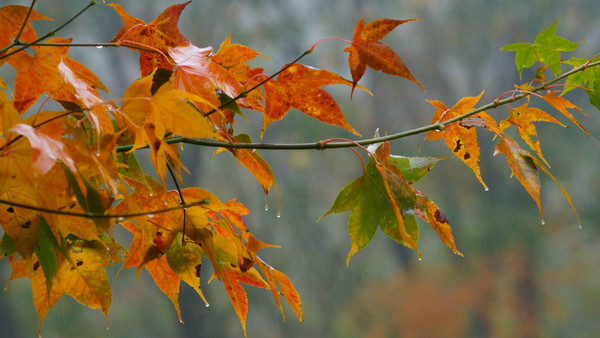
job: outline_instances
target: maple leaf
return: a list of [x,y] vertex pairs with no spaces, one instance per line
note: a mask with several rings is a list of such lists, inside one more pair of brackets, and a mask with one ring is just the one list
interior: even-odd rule
[[351,97],[358,82],[364,74],[367,66],[375,70],[380,70],[388,74],[404,77],[414,82],[424,91],[424,87],[415,79],[406,66],[403,61],[394,51],[391,47],[379,41],[397,27],[397,26],[407,22],[421,20],[416,18],[404,20],[380,19],[371,22],[365,25],[364,18],[356,23],[351,45],[343,50],[349,53],[348,60],[353,79]]
[[141,20],[128,14],[119,4],[109,4],[121,17],[123,21],[123,25],[117,35],[110,41],[125,44],[129,44],[150,49],[154,51],[137,50],[140,54],[140,70],[141,76],[145,76],[151,73],[155,68],[173,69],[173,62],[168,56],[168,48],[177,46],[183,44],[189,43],[189,40],[178,30],[177,25],[181,14],[184,9],[191,1],[185,3],[173,5],[167,8],[152,21],[148,24]]
[[163,84],[152,96],[151,91],[153,84],[153,73],[135,81],[125,92],[123,104],[118,117],[120,125],[128,128],[126,135],[135,134],[134,146],[132,151],[150,145],[151,152],[150,157],[163,183],[166,177],[166,160],[171,161],[177,169],[180,165],[178,149],[166,143],[165,134],[170,133],[186,137],[207,138],[219,138],[212,126],[189,102],[200,102],[204,104],[210,104],[204,99],[194,94],[175,89],[170,81]]
[[496,155],[500,153],[505,155],[508,164],[512,172],[533,199],[538,207],[543,223],[543,212],[540,197],[540,182],[538,169],[535,163],[535,159],[527,152],[522,149],[515,143],[507,138],[503,138],[498,143],[495,150],[494,155]]
[[340,127],[350,131],[356,135],[360,135],[347,121],[340,108],[331,95],[321,88],[326,85],[337,84],[351,85],[351,82],[336,74],[331,72],[299,64],[293,64],[279,74],[276,80],[272,80],[264,84],[265,96],[265,107],[261,137],[269,124],[273,121],[281,120],[291,108],[295,108],[303,113],[320,121]]
[[30,261],[21,257],[12,264],[12,272],[9,281],[22,278],[30,278],[30,287],[32,292],[33,304],[38,314],[39,319],[38,326],[39,331],[41,332],[42,323],[46,315],[56,302],[61,298],[64,293],[56,288],[48,290],[45,277],[42,269],[40,268],[41,264],[37,258],[33,259]]
[[71,171],[76,172],[77,170],[74,162],[68,153],[64,149],[64,145],[61,141],[44,134],[29,125],[22,123],[12,126],[11,131],[17,133],[26,137],[31,144],[32,150],[31,154],[32,158],[32,167],[38,174],[45,174],[50,170],[57,160],[59,160],[68,167]]
[[[13,42],[30,10],[28,7],[16,5],[10,5],[0,8],[0,20],[2,24],[0,28],[0,48],[7,46]],[[31,10],[28,21],[25,25],[18,40],[25,42],[31,42],[37,40],[37,35],[30,21],[47,20],[52,20],[52,18],[42,15],[34,10]],[[0,61],[0,65],[4,62]]]
[[[587,88],[586,92],[588,95],[591,104],[600,110],[600,70],[597,66],[593,68],[589,68],[571,75],[566,78],[565,85],[561,93],[561,96],[570,91],[580,86]],[[576,68],[582,66],[590,60],[579,58],[572,58],[569,60],[563,62]]]
[[566,127],[566,126],[547,113],[540,109],[532,107],[528,107],[528,103],[526,102],[518,107],[514,108],[509,111],[509,117],[506,119],[501,121],[500,126],[501,129],[506,129],[509,125],[513,125],[516,127],[517,131],[521,137],[534,152],[547,164],[548,164],[542,155],[540,143],[535,125],[532,123],[535,121],[542,121],[554,123]]
[[182,280],[195,289],[206,305],[209,304],[200,288],[200,280],[202,257],[202,248],[194,243],[182,244],[182,235],[180,232],[175,238],[171,245],[165,254],[168,262],[172,270],[179,275]]
[[[268,57],[246,46],[238,44],[231,44],[231,35],[229,35],[221,44],[217,52],[210,59],[223,67],[245,88],[249,88],[259,83],[260,75],[264,73],[262,68],[252,68],[246,62],[253,60],[256,56],[260,56],[270,61]],[[259,100],[265,100],[262,91],[258,90],[253,90],[240,100],[238,100],[243,107],[263,112],[264,108]]]
[[[108,92],[106,88],[94,73],[78,62],[68,57],[67,55],[69,47],[58,47],[40,46],[34,55],[30,55],[23,51],[13,55],[8,59],[8,63],[16,69],[17,73],[15,78],[14,93],[14,106],[19,112],[23,112],[33,105],[38,98],[44,93],[48,94],[55,100],[61,102],[69,102],[79,105],[80,101],[73,91],[72,87],[66,83],[59,70],[59,65],[61,62],[65,65],[81,80],[87,84],[90,88],[98,88]],[[48,43],[70,43],[73,39],[56,38],[48,40]]]
[[113,241],[105,237],[100,240],[92,241],[84,241],[74,237],[63,240],[64,247],[60,247],[51,233],[48,236],[54,240],[52,246],[57,248],[61,255],[56,255],[56,265],[54,281],[50,285],[46,279],[47,273],[43,263],[49,257],[41,257],[41,250],[36,253],[36,258],[31,260],[20,258],[14,264],[10,280],[21,278],[30,278],[34,304],[38,312],[40,329],[45,316],[52,306],[66,293],[81,303],[92,308],[100,308],[107,317],[111,301],[111,292],[105,267],[119,262],[121,247]]
[[580,44],[572,42],[565,38],[556,35],[557,20],[552,24],[536,35],[536,38],[533,44],[529,43],[515,43],[503,46],[500,50],[511,51],[516,52],[515,59],[515,64],[520,77],[524,68],[529,68],[536,62],[543,63],[550,67],[555,75],[561,74],[561,51],[573,51]]
[[[14,133],[10,132],[10,128],[17,124],[22,122],[22,118],[18,112],[14,107],[12,103],[4,92],[0,90],[0,111],[2,118],[0,118],[0,131],[4,137],[0,142],[8,143],[14,135]],[[4,151],[4,144],[2,144],[2,148]]]
[[[433,227],[442,239],[455,253],[460,254],[456,247],[447,221],[438,207],[410,184],[424,177],[440,158],[399,158],[389,155],[389,146],[387,142],[377,148],[375,156],[376,160],[371,157],[363,175],[349,183],[340,193],[329,210],[320,219],[331,213],[339,213],[351,210],[348,224],[352,247],[348,256],[347,263],[359,249],[364,248],[371,240],[377,228],[381,228],[384,233],[398,242],[412,248],[420,255],[417,245],[419,231],[413,215],[421,217]],[[406,175],[412,179],[410,183],[402,178]]]
[[561,97],[556,95],[560,91],[548,91],[546,95],[543,96],[543,99],[575,124],[591,138],[598,143],[598,142],[579,122],[567,109],[574,109],[585,115],[582,109],[576,105],[569,101]]
[[[206,111],[211,110],[220,105],[219,94],[224,94],[230,97],[234,97],[241,93],[243,88],[234,75],[230,73],[228,69],[213,60],[210,56],[212,52],[212,47],[203,48],[202,49],[190,44],[169,48],[169,53],[177,66],[173,75],[175,86],[177,88],[199,96],[205,99],[210,105],[197,105],[201,111]],[[219,126],[221,119],[221,114],[214,114],[210,116]],[[244,106],[245,100],[240,98],[239,104]],[[224,118],[225,122],[230,122],[231,116]]]
[[[280,299],[280,295],[283,295],[285,300],[286,300],[297,316],[300,322],[304,321],[301,306],[301,300],[296,290],[289,279],[286,275],[276,270],[258,258],[257,263],[258,267],[265,277],[276,303],[281,311],[284,321],[286,317]],[[281,293],[278,289],[276,283],[280,285]]]
[[[483,111],[472,116],[469,120],[465,120],[447,125],[443,131],[429,131],[426,136],[425,140],[435,140],[443,138],[453,154],[470,167],[486,190],[488,189],[481,177],[479,164],[480,160],[480,155],[479,145],[477,137],[476,125],[485,127],[497,133],[501,133],[493,118]],[[465,97],[460,100],[451,108],[447,108],[442,102],[436,100],[426,101],[436,107],[436,111],[431,121],[432,124],[445,121],[471,111],[484,93],[474,97]]]
[[[87,78],[80,78],[81,72],[77,75],[62,59],[58,65],[58,69],[65,82],[73,87],[73,91],[76,97],[82,102],[84,107],[87,108],[90,114],[90,118],[99,134],[105,134],[112,133],[114,129],[112,123],[111,119],[105,107],[103,101],[94,87],[90,86],[90,83],[94,83],[94,79]],[[71,65],[76,65],[72,61]]]
[[[231,152],[237,160],[240,163],[249,170],[261,185],[265,193],[268,194],[273,185],[277,191],[277,187],[274,175],[270,166],[255,150],[247,149],[227,148],[225,149]],[[223,135],[231,142],[250,143],[251,141],[250,137],[246,134],[241,134],[234,137]],[[224,150],[222,147],[220,150]]]
[[181,279],[177,273],[173,271],[167,260],[167,256],[163,256],[158,259],[152,260],[145,265],[146,268],[159,288],[172,302],[176,310],[179,320],[183,323],[179,306],[178,299]]

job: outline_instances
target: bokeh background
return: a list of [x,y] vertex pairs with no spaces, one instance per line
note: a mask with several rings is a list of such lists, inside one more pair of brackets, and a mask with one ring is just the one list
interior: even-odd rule
[[[209,189],[223,200],[236,198],[252,210],[245,222],[260,240],[281,245],[281,249],[264,249],[261,256],[289,276],[302,296],[305,321],[299,324],[287,306],[288,321],[284,323],[269,291],[247,288],[250,306],[247,325],[249,337],[465,337],[600,336],[600,198],[600,147],[569,122],[569,129],[543,124],[538,127],[544,153],[555,176],[569,192],[581,217],[582,230],[559,188],[548,177],[542,177],[542,197],[546,222],[543,226],[535,204],[510,173],[503,156],[492,157],[494,143],[489,134],[480,134],[482,175],[491,191],[485,192],[468,168],[455,158],[441,162],[417,187],[429,195],[445,212],[452,225],[458,247],[466,257],[455,256],[426,224],[420,222],[422,261],[413,252],[378,233],[368,247],[356,254],[347,268],[345,261],[350,245],[347,230],[347,214],[334,215],[316,223],[346,184],[361,174],[361,165],[349,150],[307,151],[260,151],[272,166],[279,186],[279,219],[274,194],[268,195],[269,211],[265,211],[266,199],[258,182],[227,153],[213,155],[214,149],[185,146],[184,163],[193,174],[184,177],[184,183]],[[585,0],[480,1],[476,0],[355,0],[331,1],[305,0],[267,1],[193,0],[181,17],[179,29],[197,45],[218,47],[230,32],[234,41],[251,47],[272,58],[254,62],[271,74],[325,36],[351,38],[355,22],[363,17],[368,21],[383,17],[402,19],[418,17],[424,21],[402,25],[383,40],[401,55],[415,77],[428,89],[425,93],[411,82],[369,70],[361,83],[376,95],[372,97],[358,91],[351,103],[348,88],[327,88],[339,101],[350,123],[365,136],[371,136],[378,127],[381,133],[393,133],[428,124],[434,110],[424,99],[438,99],[450,106],[463,96],[474,96],[485,90],[481,103],[488,103],[520,81],[514,65],[514,53],[497,51],[503,44],[533,41],[537,33],[558,19],[558,34],[574,41],[585,40],[576,52],[563,55],[589,58],[600,51],[600,2]],[[67,296],[59,301],[45,319],[43,337],[243,337],[241,326],[218,280],[207,285],[208,273],[203,278],[203,289],[212,306],[206,307],[192,289],[182,285],[180,300],[184,324],[179,323],[172,305],[144,272],[137,282],[134,271],[120,271],[116,267],[109,272],[114,291],[108,330],[102,312],[83,307]],[[137,53],[123,49],[71,48],[70,56],[90,67],[112,91],[104,98],[120,98],[128,84],[138,77]],[[16,280],[0,296],[1,337],[37,337],[37,320],[27,280]],[[293,111],[282,121],[271,124],[263,141],[285,143],[314,141],[334,137],[354,138],[342,129],[324,125]],[[98,5],[87,12],[58,34],[82,42],[108,42],[118,32],[122,21],[110,7]],[[302,63],[338,72],[349,79],[344,43],[331,41],[322,44]],[[57,21],[33,23],[40,33],[55,28],[88,3],[75,0],[40,0],[35,9]],[[450,155],[442,142],[422,144],[423,134],[392,142],[392,153],[405,156]],[[174,0],[122,1],[118,1],[130,14],[149,22]],[[593,136],[600,138],[600,113],[588,104],[587,96],[571,93],[566,96],[590,114],[580,119]],[[262,117],[249,111],[250,124],[240,119],[236,126],[257,140]],[[6,281],[10,273],[7,262],[0,262],[0,280]],[[15,72],[5,64],[0,70],[7,84]],[[505,116],[506,108],[489,111],[496,116]],[[533,77],[531,71],[524,71],[523,82]],[[146,154],[140,150],[139,158],[148,163]],[[1,1],[27,5],[29,1]]]

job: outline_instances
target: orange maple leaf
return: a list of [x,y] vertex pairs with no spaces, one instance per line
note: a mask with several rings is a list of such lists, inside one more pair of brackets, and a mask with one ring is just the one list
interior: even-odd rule
[[546,95],[542,97],[551,105],[576,125],[597,143],[599,143],[579,122],[567,109],[574,109],[585,115],[582,109],[576,105],[569,101],[559,96],[555,96],[560,92],[558,91],[548,91]]
[[388,74],[404,77],[414,82],[424,91],[424,87],[415,79],[406,66],[403,61],[394,51],[391,47],[379,41],[399,25],[407,22],[421,20],[417,18],[404,20],[380,19],[371,22],[365,25],[363,18],[356,24],[352,40],[351,46],[345,48],[343,52],[349,52],[348,60],[352,75],[353,81],[351,96],[358,82],[364,74],[367,66],[375,70],[380,70]]
[[[260,184],[267,195],[273,185],[277,191],[277,186],[273,172],[268,162],[266,162],[255,150],[249,149],[221,148],[216,152],[220,152],[223,150],[227,150],[233,154],[237,161],[249,170]],[[223,137],[232,142],[250,143],[251,141],[250,137],[246,134],[241,134],[233,137],[223,133]]]
[[528,103],[526,102],[518,107],[514,108],[509,111],[510,116],[506,119],[501,121],[500,126],[501,129],[506,129],[509,125],[513,125],[516,127],[517,131],[521,137],[536,154],[547,164],[548,163],[543,156],[541,150],[540,142],[538,137],[537,130],[533,122],[540,121],[555,123],[565,127],[566,126],[547,113],[540,109],[532,107],[528,107]]
[[123,26],[111,42],[134,45],[140,47],[153,50],[154,51],[137,50],[140,54],[140,70],[141,76],[147,75],[157,68],[172,69],[174,65],[172,61],[168,57],[168,48],[188,43],[190,42],[179,30],[177,26],[181,14],[184,9],[191,1],[185,3],[173,5],[166,9],[151,22],[147,24],[143,21],[130,15],[118,4],[108,4],[113,7],[121,17],[123,21]]
[[[456,156],[468,166],[470,167],[486,190],[488,189],[481,177],[479,164],[480,160],[480,150],[475,126],[478,125],[485,127],[497,133],[501,132],[492,117],[483,111],[471,117],[469,121],[474,122],[458,122],[450,124],[442,131],[429,131],[426,136],[425,140],[436,140],[443,137],[448,147],[452,152]],[[465,97],[460,100],[451,108],[447,108],[442,102],[436,100],[426,101],[436,107],[436,111],[431,121],[432,124],[445,121],[471,111],[477,103],[483,94],[483,92],[475,97]]]
[[[13,42],[30,10],[28,7],[16,5],[10,5],[0,8],[0,22],[3,22],[0,26],[0,48],[7,46]],[[19,39],[22,42],[31,42],[37,40],[37,35],[30,21],[45,20],[52,20],[52,18],[44,16],[34,10],[33,9],[29,15],[29,20],[24,26]],[[0,65],[4,62],[0,61]]]
[[505,155],[508,164],[512,172],[528,193],[533,199],[538,207],[543,223],[543,213],[540,196],[540,188],[541,188],[538,169],[536,165],[535,160],[529,153],[521,148],[513,141],[507,138],[503,138],[498,143],[495,150],[494,155],[500,153]]
[[[81,100],[76,96],[72,87],[65,80],[58,69],[61,62],[71,70],[76,76],[93,89],[98,88],[108,92],[106,88],[94,73],[83,65],[67,56],[69,47],[51,47],[43,46],[38,48],[33,56],[23,51],[9,57],[8,62],[17,70],[14,89],[14,106],[19,112],[23,112],[33,105],[38,98],[44,93],[48,94],[55,100],[60,102],[65,101],[86,107],[85,104],[81,104]],[[48,43],[70,43],[73,39],[56,38],[48,40]]]
[[[225,67],[214,61],[210,56],[212,52],[212,47],[202,48],[189,44],[169,49],[169,53],[177,67],[173,75],[174,83],[176,88],[192,93],[201,97],[211,104],[208,105],[204,104],[195,105],[202,111],[212,110],[221,104],[219,98],[218,93],[222,93],[230,97],[234,97],[241,93],[243,89],[242,85]],[[222,114],[212,114],[211,118],[218,126],[223,122],[231,122],[232,113],[221,122]],[[245,105],[245,100],[241,99],[237,102],[241,105]]]
[[265,107],[261,137],[269,124],[273,121],[281,120],[291,108],[295,108],[303,113],[320,121],[347,129],[356,135],[360,135],[347,121],[341,109],[331,95],[320,87],[327,85],[336,84],[353,85],[350,81],[330,71],[318,69],[299,64],[293,64],[279,74],[276,80],[272,80],[264,84],[265,96]]

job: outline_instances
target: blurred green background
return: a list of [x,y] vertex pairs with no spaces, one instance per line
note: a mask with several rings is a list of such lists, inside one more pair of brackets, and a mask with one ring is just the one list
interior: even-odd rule
[[[264,249],[260,256],[290,277],[302,297],[305,322],[299,324],[286,304],[288,321],[284,323],[269,291],[247,288],[250,306],[247,325],[249,337],[455,337],[600,336],[600,198],[600,147],[577,128],[563,119],[569,128],[540,124],[538,128],[544,152],[554,175],[569,192],[581,217],[582,230],[559,188],[548,177],[542,177],[542,199],[547,224],[541,225],[536,205],[510,173],[503,156],[492,157],[494,143],[489,135],[480,134],[482,175],[491,191],[485,192],[470,170],[455,158],[443,161],[418,185],[447,215],[464,258],[455,256],[426,224],[420,222],[422,261],[412,252],[377,232],[370,246],[356,254],[347,268],[345,262],[350,247],[345,214],[330,216],[316,223],[346,184],[361,174],[361,164],[349,150],[307,151],[260,151],[272,166],[279,186],[279,219],[274,194],[268,195],[269,211],[265,211],[265,198],[259,183],[227,153],[213,155],[214,149],[184,146],[184,163],[193,175],[184,176],[184,183],[209,189],[223,200],[236,198],[252,210],[245,222],[260,240],[281,245],[281,249]],[[233,41],[253,48],[273,59],[254,62],[271,74],[325,36],[351,38],[355,22],[363,17],[368,21],[384,17],[399,19],[418,17],[424,21],[402,25],[384,39],[404,60],[415,77],[427,88],[426,94],[410,81],[369,70],[360,83],[376,94],[372,97],[358,91],[350,102],[348,88],[326,88],[340,103],[350,124],[369,138],[378,127],[381,133],[393,133],[428,124],[435,110],[424,99],[438,99],[450,106],[463,96],[474,96],[485,90],[481,103],[488,103],[520,81],[514,65],[514,53],[497,51],[503,45],[515,42],[533,42],[536,34],[559,18],[558,34],[574,41],[586,40],[576,51],[562,55],[590,58],[600,50],[600,2],[585,0],[480,1],[476,0],[350,0],[330,2],[313,0],[257,1],[202,0],[192,2],[183,13],[178,27],[195,45],[218,47],[230,32]],[[69,297],[63,297],[46,317],[43,328],[43,337],[242,337],[242,328],[218,280],[207,285],[208,271],[203,278],[203,289],[211,305],[206,307],[192,289],[182,285],[180,300],[184,325],[179,323],[172,305],[144,272],[138,282],[132,269],[116,274],[118,267],[109,271],[114,293],[107,332],[102,313],[81,306]],[[90,67],[113,92],[104,98],[120,98],[128,84],[139,76],[136,52],[123,49],[71,48],[70,56]],[[0,296],[1,337],[36,337],[38,323],[27,280],[16,280]],[[265,133],[264,142],[307,142],[336,137],[355,139],[349,132],[319,122],[293,111],[282,121],[273,123]],[[121,26],[121,20],[111,8],[99,5],[88,11],[58,34],[82,42],[109,42]],[[301,62],[350,77],[342,42],[330,41],[322,44]],[[55,27],[85,6],[88,1],[40,0],[35,9],[57,21],[34,23],[40,34]],[[405,156],[450,155],[442,141],[425,143],[419,154],[424,134],[391,142],[392,153]],[[148,22],[175,1],[118,1],[129,13]],[[590,114],[580,119],[593,136],[600,137],[600,113],[588,104],[587,96],[572,92],[566,96]],[[239,119],[236,132],[247,132],[257,141],[262,117],[248,111],[249,124]],[[8,84],[15,71],[5,65],[0,72]],[[7,280],[10,273],[7,262],[1,262],[0,280]],[[506,107],[488,113],[505,117]],[[523,73],[524,82],[533,76],[529,70]],[[148,164],[146,152],[138,156]],[[29,5],[28,1],[3,2]]]

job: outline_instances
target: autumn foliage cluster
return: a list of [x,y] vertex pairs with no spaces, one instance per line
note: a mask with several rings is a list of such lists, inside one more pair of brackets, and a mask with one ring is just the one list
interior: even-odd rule
[[[123,25],[112,41],[98,46],[131,48],[139,52],[140,75],[119,99],[104,100],[99,92],[109,93],[98,77],[82,64],[67,56],[72,40],[54,36],[56,31],[39,36],[30,21],[50,19],[29,7],[11,5],[0,8],[0,65],[6,63],[16,70],[14,83],[6,84],[0,77],[0,224],[4,232],[0,248],[13,269],[10,279],[29,278],[40,327],[45,315],[64,294],[108,315],[112,292],[105,268],[110,265],[147,270],[159,288],[171,299],[179,315],[178,295],[181,282],[188,284],[207,302],[199,285],[203,262],[212,264],[213,277],[220,280],[244,328],[249,304],[242,284],[268,289],[283,314],[282,297],[302,321],[301,298],[286,275],[267,264],[257,254],[261,248],[276,246],[259,241],[242,220],[249,210],[237,200],[224,201],[201,187],[180,188],[184,168],[180,160],[180,146],[210,146],[229,153],[254,176],[266,194],[277,187],[273,171],[255,149],[283,147],[303,149],[352,148],[360,159],[364,173],[344,187],[325,215],[350,211],[348,226],[351,244],[348,262],[357,251],[368,245],[377,229],[420,254],[418,246],[419,232],[417,218],[430,225],[453,252],[459,255],[448,220],[435,202],[414,187],[444,157],[407,157],[391,155],[387,141],[424,132],[426,141],[443,140],[452,154],[466,164],[486,189],[479,167],[478,131],[490,132],[496,140],[495,153],[505,155],[509,168],[541,210],[539,171],[551,176],[534,122],[547,122],[565,126],[557,117],[563,117],[588,133],[573,114],[582,110],[561,95],[573,89],[586,89],[594,106],[600,107],[599,76],[594,59],[562,59],[561,52],[574,50],[579,45],[556,35],[556,22],[538,34],[534,43],[515,43],[502,48],[516,53],[517,72],[537,64],[536,77],[499,96],[494,102],[477,107],[482,94],[463,98],[451,107],[437,100],[427,101],[433,106],[431,124],[405,132],[356,141],[331,139],[308,144],[270,146],[253,142],[248,135],[234,133],[235,121],[247,113],[262,114],[262,135],[271,123],[282,119],[293,108],[319,121],[340,127],[361,136],[348,122],[336,101],[322,87],[329,85],[348,85],[350,97],[356,88],[371,93],[357,83],[368,68],[407,79],[425,90],[392,48],[379,41],[400,25],[417,19],[358,21],[351,40],[335,39],[345,41],[352,81],[332,72],[299,64],[322,40],[272,75],[251,66],[252,59],[268,57],[248,47],[233,43],[229,37],[216,49],[195,46],[176,28],[179,17],[188,3],[170,6],[149,24],[131,15],[117,4],[109,4],[123,20]],[[148,147],[157,179],[142,170],[134,151]],[[122,227],[134,235],[130,243],[118,243],[112,236],[115,227]],[[507,105],[509,114],[502,118],[485,110]],[[541,99],[554,108],[553,115],[532,105]],[[61,111],[45,110],[47,99],[62,105]],[[165,181],[173,180],[178,189],[166,190]],[[573,69],[562,74],[562,64],[571,65]],[[520,140],[509,135],[513,126]],[[369,159],[365,162],[358,150],[363,150]],[[573,206],[568,193],[561,187],[568,202]],[[556,77],[547,81],[547,70]]]

